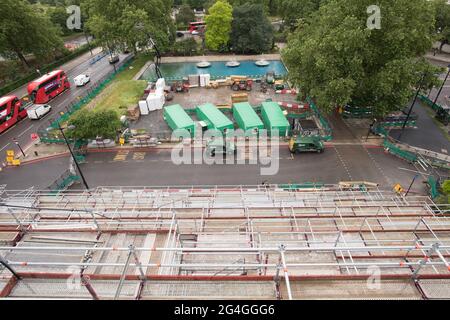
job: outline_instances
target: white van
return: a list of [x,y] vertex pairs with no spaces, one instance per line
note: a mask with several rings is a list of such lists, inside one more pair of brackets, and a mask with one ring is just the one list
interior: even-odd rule
[[33,105],[33,106],[27,109],[27,114],[29,119],[35,120],[39,120],[51,111],[51,106],[49,105]]
[[74,82],[77,87],[80,87],[85,85],[90,82],[90,78],[89,75],[83,74],[81,74],[74,78]]

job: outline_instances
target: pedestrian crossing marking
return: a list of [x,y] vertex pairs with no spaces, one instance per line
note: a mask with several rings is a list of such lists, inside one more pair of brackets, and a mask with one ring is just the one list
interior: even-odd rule
[[116,162],[121,161],[125,161],[129,153],[129,151],[119,151],[114,158],[115,163]]
[[144,152],[135,152],[133,155],[133,160],[138,160],[136,161],[143,160],[144,160],[146,153]]

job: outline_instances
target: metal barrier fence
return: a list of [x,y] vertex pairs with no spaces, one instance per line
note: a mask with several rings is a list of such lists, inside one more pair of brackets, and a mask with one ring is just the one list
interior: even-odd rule
[[52,192],[58,192],[63,191],[65,190],[76,182],[80,181],[81,178],[77,175],[73,174],[70,169],[67,169],[64,173],[51,184],[47,189],[51,191]]
[[307,97],[307,101],[310,105],[311,109],[315,115],[319,120],[322,127],[324,131],[324,135],[320,137],[323,141],[328,141],[332,140],[332,131],[331,127],[328,122],[322,115],[312,99],[309,97]]

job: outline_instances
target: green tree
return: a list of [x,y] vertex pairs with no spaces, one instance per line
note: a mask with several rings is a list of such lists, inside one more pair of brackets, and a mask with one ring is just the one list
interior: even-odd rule
[[69,125],[76,127],[68,132],[68,136],[72,138],[83,139],[94,139],[98,137],[114,139],[116,137],[117,131],[122,125],[116,112],[112,110],[101,111],[101,112],[89,110],[83,110],[75,113],[69,120]]
[[179,55],[184,55],[184,56],[188,55],[192,55],[196,53],[197,51],[197,44],[196,40],[192,38],[189,38],[184,40],[175,42],[172,49],[174,54]]
[[436,27],[437,39],[441,42],[440,46],[439,51],[442,51],[443,46],[450,43],[450,4],[445,0],[434,0],[436,7]]
[[244,53],[253,53],[257,54],[269,51],[273,45],[273,29],[271,24],[264,12],[263,6],[259,4],[245,4],[233,9],[233,17],[231,37],[232,50],[235,52]]
[[324,0],[280,0],[278,11],[286,26],[292,31],[294,30],[299,20],[307,17],[311,14],[319,9],[320,3]]
[[176,21],[178,26],[182,26],[184,27],[188,26],[190,22],[195,21],[195,15],[192,8],[187,4],[183,4],[179,9],[179,12],[176,17]]
[[196,9],[202,9],[206,8],[206,3],[209,1],[207,0],[187,0],[186,2],[191,8]]
[[299,26],[290,38],[287,47],[282,54],[289,71],[289,79],[306,94],[315,98],[319,106],[326,111],[330,111],[334,108],[351,102],[359,106],[373,106],[378,117],[405,106],[411,97],[413,88],[417,86],[424,72],[427,73],[425,87],[429,87],[436,78],[429,75],[436,73],[437,69],[421,58],[432,46],[435,20],[432,4],[425,0],[378,0],[381,11],[381,29],[367,28],[368,17],[367,8],[374,2],[370,0],[329,0]]
[[19,59],[27,68],[31,67],[25,57],[28,54],[33,54],[39,59],[53,55],[63,50],[63,43],[58,31],[47,17],[39,11],[33,10],[33,6],[24,0],[2,0],[0,15],[0,54],[6,57],[14,57]]
[[88,14],[87,26],[91,33],[96,36],[100,43],[111,49],[121,48],[126,45],[128,47],[137,51],[137,47],[148,45],[150,36],[162,51],[168,49],[175,39],[175,26],[171,18],[172,0],[110,0],[106,1],[102,0],[82,0],[82,11],[85,10]]
[[232,19],[232,8],[230,4],[225,0],[219,0],[209,9],[209,13],[206,17],[205,21],[207,26],[206,31],[205,38],[205,42],[207,47],[212,50],[217,50],[225,48],[228,44],[230,39],[230,35]]

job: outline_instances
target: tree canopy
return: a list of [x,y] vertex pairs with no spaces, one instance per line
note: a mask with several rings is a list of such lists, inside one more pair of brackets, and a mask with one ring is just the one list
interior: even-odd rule
[[2,0],[0,15],[0,53],[2,56],[16,58],[20,59],[26,67],[30,67],[25,57],[28,54],[33,54],[37,57],[47,56],[48,54],[63,49],[63,43],[58,30],[52,23],[48,17],[38,10],[33,10],[33,7],[27,2],[23,0]]
[[231,24],[233,19],[232,14],[232,6],[225,0],[219,0],[209,9],[209,13],[206,17],[205,21],[207,25],[205,36],[205,42],[207,47],[212,50],[218,50],[227,47],[230,39]]
[[294,30],[299,20],[307,17],[311,14],[319,9],[320,3],[324,0],[279,0],[278,8],[278,12],[283,20],[285,24],[290,30]]
[[412,90],[419,82],[425,71],[427,83],[423,87],[429,87],[435,79],[434,75],[438,70],[421,58],[431,47],[434,40],[435,19],[433,5],[426,0],[378,0],[381,11],[381,29],[367,28],[368,15],[367,8],[374,2],[370,0],[328,0],[319,10],[303,21],[292,35],[282,56],[289,70],[290,80],[306,94],[315,98],[321,108],[330,112],[334,107],[352,103],[361,106],[373,106],[377,115],[383,115],[406,105],[411,96]]
[[177,25],[187,26],[190,22],[195,21],[195,15],[192,8],[187,4],[183,4],[179,9],[179,13],[176,15],[176,19]]
[[261,4],[245,4],[233,9],[233,17],[231,37],[231,43],[233,51],[241,53],[261,53],[271,50],[273,43],[273,29],[271,24],[267,17]]
[[112,50],[123,47],[125,44],[128,48],[136,50],[138,45],[147,45],[151,36],[161,50],[166,50],[174,40],[175,27],[170,15],[172,6],[172,1],[162,0],[117,0],[113,1],[95,0],[82,0],[82,10],[86,10],[89,17],[87,23],[87,27],[96,37],[100,43]]
[[436,27],[437,39],[441,42],[440,51],[444,45],[450,43],[450,4],[445,0],[435,0],[436,8]]
[[98,136],[105,138],[115,139],[117,132],[117,130],[121,128],[121,123],[116,112],[112,110],[108,110],[99,112],[95,111],[84,110],[76,113],[69,119],[69,125],[76,127],[68,132],[68,136],[72,138],[83,139],[94,139]]

